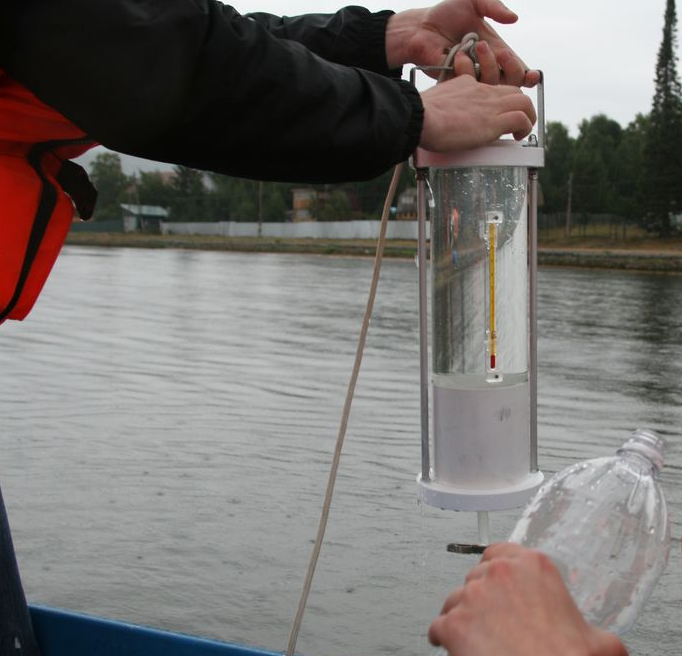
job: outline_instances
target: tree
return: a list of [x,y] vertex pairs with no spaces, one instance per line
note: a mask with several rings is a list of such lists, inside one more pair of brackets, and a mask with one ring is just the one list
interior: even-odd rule
[[318,221],[330,221],[349,220],[351,212],[351,206],[347,194],[342,190],[338,189],[334,189],[328,192],[321,192],[316,199],[311,205],[310,210],[311,214]]
[[622,127],[615,121],[601,114],[582,121],[579,127],[579,135],[575,143],[575,151],[573,171],[573,198],[575,210],[580,212],[599,213],[609,213],[613,211],[615,203],[615,172],[618,150],[622,136]]
[[168,182],[166,182],[161,172],[157,171],[148,172],[140,171],[136,183],[136,194],[139,204],[158,206],[165,208],[169,208],[173,203],[174,191],[172,185]]
[[171,184],[172,194],[170,209],[170,218],[174,221],[207,221],[208,207],[207,191],[204,183],[204,175],[202,171],[182,166],[174,166],[174,177]]
[[266,182],[262,184],[264,190],[263,197],[262,220],[268,222],[282,222],[287,220],[287,213],[292,201],[292,185],[284,183],[278,183]]
[[211,190],[209,194],[211,213],[220,220],[243,221],[257,221],[259,214],[259,201],[261,202],[262,220],[266,222],[284,222],[287,218],[287,212],[291,209],[292,195],[292,190],[296,185],[290,183],[262,182],[232,177],[212,172],[209,176]]
[[671,234],[671,215],[682,211],[682,141],[682,91],[676,68],[676,12],[674,0],[667,0],[664,21],[663,36],[657,60],[654,97],[643,149],[643,166],[638,193],[639,200],[644,211],[642,222],[647,229],[665,237]]
[[120,219],[122,215],[120,204],[131,200],[127,196],[127,192],[133,180],[122,172],[121,159],[118,154],[110,152],[104,152],[97,155],[90,167],[90,177],[98,192],[98,198],[95,213],[95,220],[105,220]]
[[236,178],[216,173],[210,173],[209,177],[211,189],[210,196],[210,201],[213,215],[220,220],[248,220],[255,221],[257,209],[256,185],[253,181]]
[[[378,220],[381,215],[385,199],[393,174],[392,168],[379,176],[370,180],[346,184],[342,186],[348,197],[354,217],[371,220]],[[396,192],[395,202],[402,191],[414,185],[414,171],[408,166],[404,166]]]
[[642,214],[638,198],[638,184],[643,172],[642,162],[645,136],[648,125],[648,118],[640,114],[624,130],[616,155],[615,174],[615,189],[616,199],[613,211],[620,216],[632,221],[639,218]]
[[548,122],[546,133],[546,156],[545,167],[540,169],[539,178],[543,193],[544,201],[543,211],[547,213],[556,213],[565,212],[567,205],[569,180],[573,164],[574,139],[570,137],[567,127],[558,122]]

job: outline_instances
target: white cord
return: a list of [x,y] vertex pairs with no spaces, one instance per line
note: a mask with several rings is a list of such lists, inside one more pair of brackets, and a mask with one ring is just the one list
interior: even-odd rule
[[474,32],[469,32],[463,37],[460,43],[452,47],[448,52],[445,60],[443,64],[443,69],[440,74],[438,79],[438,83],[443,82],[447,77],[454,65],[454,58],[459,51],[465,52],[470,58],[474,64],[476,78],[478,79],[480,72],[480,66],[477,60],[475,49],[475,45],[479,40],[478,34]]
[[293,656],[315,570],[325,533],[341,454],[356,384],[358,377],[378,284],[388,219],[392,203],[404,165],[402,162],[395,167],[382,212],[379,235],[377,244],[372,278],[353,368],[349,383],[338,433],[317,533],[297,611],[290,634],[285,656]]

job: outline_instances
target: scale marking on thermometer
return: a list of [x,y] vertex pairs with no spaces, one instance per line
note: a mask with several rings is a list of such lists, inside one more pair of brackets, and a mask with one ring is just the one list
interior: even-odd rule
[[497,340],[496,317],[496,298],[495,294],[496,282],[496,266],[497,238],[498,226],[503,222],[503,214],[498,211],[487,211],[486,216],[487,231],[486,238],[488,243],[489,271],[489,292],[488,296],[489,310],[488,340],[489,366],[490,370],[495,370],[497,363]]

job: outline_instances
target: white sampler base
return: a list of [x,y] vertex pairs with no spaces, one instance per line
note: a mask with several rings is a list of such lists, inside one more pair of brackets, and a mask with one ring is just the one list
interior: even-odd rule
[[425,504],[446,510],[463,511],[495,511],[508,510],[524,506],[530,498],[544,481],[544,474],[540,471],[528,473],[526,478],[517,484],[504,488],[498,488],[489,490],[481,489],[477,490],[457,488],[449,484],[440,484],[434,481],[422,481],[421,474],[417,477],[418,489],[418,498]]

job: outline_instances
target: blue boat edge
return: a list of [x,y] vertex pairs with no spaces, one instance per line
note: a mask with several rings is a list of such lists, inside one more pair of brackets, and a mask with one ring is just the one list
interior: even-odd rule
[[29,608],[34,631],[42,656],[281,656],[282,652],[273,652],[238,644],[234,644],[137,625],[45,606],[30,605]]

